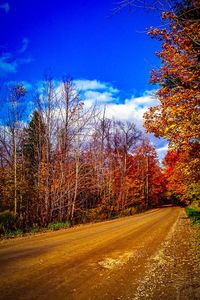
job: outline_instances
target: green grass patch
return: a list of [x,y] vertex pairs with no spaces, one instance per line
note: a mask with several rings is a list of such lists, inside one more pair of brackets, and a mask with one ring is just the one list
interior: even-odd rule
[[192,220],[190,221],[194,224],[199,224],[200,226],[200,211],[198,211],[195,209],[190,207],[186,207],[185,209],[187,216]]
[[25,233],[24,232],[22,229],[15,229],[17,230],[9,231],[8,231],[2,235],[0,237],[8,238],[12,238],[16,237],[21,236]]
[[65,221],[67,222],[60,222],[54,223],[50,223],[47,228],[50,230],[54,231],[62,229],[65,229],[71,227],[71,222],[69,221]]

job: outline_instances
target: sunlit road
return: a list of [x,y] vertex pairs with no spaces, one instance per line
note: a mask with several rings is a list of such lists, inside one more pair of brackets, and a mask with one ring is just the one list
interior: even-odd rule
[[168,207],[152,210],[142,214],[101,223],[79,226],[66,230],[35,235],[9,240],[3,240],[0,244],[0,299],[6,299],[105,299],[133,299],[139,284],[147,266],[149,258],[156,254],[183,210],[178,207]]

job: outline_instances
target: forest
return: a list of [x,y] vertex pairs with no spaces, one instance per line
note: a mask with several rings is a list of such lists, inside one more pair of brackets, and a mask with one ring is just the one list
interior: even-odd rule
[[[75,224],[105,220],[138,212],[167,203],[186,205],[199,200],[200,192],[199,172],[200,168],[199,145],[199,112],[200,86],[199,75],[200,48],[199,1],[193,0],[175,4],[173,10],[162,12],[162,19],[167,25],[163,28],[151,28],[147,34],[161,42],[163,48],[155,54],[160,58],[161,66],[151,72],[151,82],[160,86],[156,93],[160,105],[149,108],[144,117],[146,131],[158,137],[167,139],[169,143],[169,151],[160,165],[155,148],[145,134],[139,130],[133,122],[124,122],[106,118],[106,106],[101,110],[96,106],[86,109],[79,93],[75,88],[72,79],[64,77],[58,87],[50,75],[45,78],[41,88],[30,95],[23,84],[16,84],[8,89],[1,101],[1,107],[4,111],[0,124],[0,234],[19,229],[26,232],[31,228],[50,227],[60,223],[63,227]],[[31,97],[33,109],[29,109],[26,104]]]
[[1,129],[1,200],[1,207],[5,210],[11,211],[18,216],[24,227],[39,226],[45,226],[52,222],[62,222],[69,221],[73,223],[79,223],[110,218],[122,213],[131,214],[133,208],[147,208],[159,204],[164,190],[162,172],[158,162],[155,150],[148,139],[137,129],[134,123],[117,121],[105,118],[106,106],[103,112],[94,107],[86,110],[77,92],[74,88],[72,80],[64,80],[57,91],[51,78],[44,82],[43,96],[39,95],[35,102],[35,110],[31,113],[30,120],[27,124],[23,122],[24,118],[20,103],[26,100],[26,90],[21,86],[16,86],[11,89],[9,96],[10,105],[5,124]]

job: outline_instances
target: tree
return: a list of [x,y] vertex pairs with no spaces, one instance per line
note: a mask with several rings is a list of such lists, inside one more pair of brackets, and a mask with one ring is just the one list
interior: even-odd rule
[[[157,70],[152,70],[151,77],[151,82],[159,84],[160,88],[157,92],[157,96],[160,102],[159,106],[151,107],[145,115],[145,126],[148,132],[154,133],[158,137],[163,137],[169,140],[170,148],[176,151],[179,158],[173,169],[173,173],[168,178],[170,189],[176,190],[176,195],[185,202],[191,186],[196,186],[199,182],[199,172],[200,158],[199,154],[200,146],[200,109],[199,105],[200,93],[200,51],[200,10],[199,1],[191,0],[179,2],[175,5],[173,10],[163,12],[162,16],[163,20],[167,20],[168,24],[165,29],[151,28],[149,34],[154,38],[156,38],[162,42],[162,50],[156,54],[161,60],[161,67]],[[176,183],[179,182],[179,187]]]
[[166,155],[163,161],[164,169],[164,175],[166,179],[167,186],[168,192],[168,197],[170,197],[174,203],[180,203],[187,204],[195,200],[199,200],[198,196],[199,194],[199,186],[200,184],[199,179],[199,175],[200,161],[198,152],[192,148],[193,155],[195,156],[195,159],[191,159],[192,154],[191,151],[185,151],[169,150]]
[[[199,141],[199,97],[200,82],[199,77],[199,55],[200,25],[197,21],[199,18],[198,7],[194,1],[190,1],[190,6],[186,5],[184,9],[179,9],[177,13],[167,12],[162,15],[163,19],[167,19],[169,23],[169,29],[158,29],[152,28],[150,32],[151,36],[156,38],[162,41],[162,50],[156,54],[161,59],[162,65],[157,71],[152,70],[151,81],[154,83],[159,83],[161,87],[157,93],[160,105],[150,108],[145,115],[146,120],[145,125],[149,132],[153,132],[156,136],[167,138],[172,146],[181,147],[191,146],[193,142]],[[193,17],[191,20],[191,13],[188,11],[193,11]]]
[[127,195],[127,186],[126,181],[127,173],[130,167],[128,159],[130,153],[135,149],[137,144],[141,137],[141,132],[137,129],[135,124],[131,122],[128,122],[128,121],[124,123],[120,121],[115,121],[114,125],[113,144],[115,156],[116,165],[117,163],[119,166],[118,170],[116,172],[116,180],[118,177],[118,184],[117,184],[119,189],[116,194],[118,210],[123,210],[126,205]]
[[136,197],[139,203],[141,203],[143,207],[148,208],[152,206],[155,206],[161,203],[162,197],[165,190],[165,186],[164,177],[160,166],[158,161],[157,154],[155,149],[147,138],[143,138],[141,145],[139,145],[133,153],[133,161],[132,168],[135,175],[135,179],[137,182],[137,187],[135,191]]
[[[75,152],[74,151],[73,145],[75,134],[75,116],[76,118],[76,122],[78,122],[77,118],[78,110],[80,110],[80,100],[78,92],[75,90],[72,79],[68,78],[63,78],[58,92],[56,96],[56,109],[57,113],[56,120],[56,131],[55,135],[57,138],[56,153],[54,157],[56,161],[56,175],[54,178],[53,192],[54,198],[52,209],[54,215],[58,212],[60,222],[61,221],[71,218],[72,210],[72,198],[74,198],[72,191],[74,189],[73,182],[74,170],[72,166],[71,154]],[[75,170],[78,171],[78,168]],[[78,158],[77,161],[78,164]]]
[[20,203],[21,199],[20,191],[21,169],[21,150],[22,130],[23,110],[24,98],[26,94],[25,88],[21,84],[17,84],[9,88],[9,92],[8,97],[5,102],[7,109],[7,114],[1,122],[0,138],[1,158],[1,163],[4,170],[5,177],[4,178],[6,185],[2,187],[2,191],[10,203],[8,208],[16,214],[20,212]]
[[41,195],[40,186],[41,188],[40,175],[41,167],[44,157],[44,151],[45,143],[44,145],[45,140],[44,140],[46,129],[41,116],[38,111],[34,111],[30,122],[27,128],[24,129],[23,148],[24,163],[25,175],[26,187],[27,185],[26,192],[26,197],[24,205],[26,208],[25,224],[30,226],[33,222],[38,224],[41,214]]

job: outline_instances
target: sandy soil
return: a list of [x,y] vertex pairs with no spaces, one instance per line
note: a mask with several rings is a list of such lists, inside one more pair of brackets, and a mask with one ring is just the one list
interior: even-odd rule
[[183,209],[178,207],[168,207],[150,211],[139,215],[106,222],[81,226],[57,232],[48,233],[9,240],[0,241],[0,299],[81,299],[106,299],[177,299],[200,299],[200,269],[197,244],[195,238],[196,230],[191,227]]

